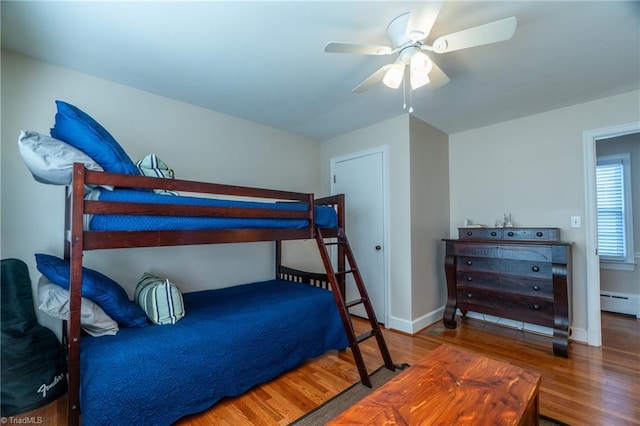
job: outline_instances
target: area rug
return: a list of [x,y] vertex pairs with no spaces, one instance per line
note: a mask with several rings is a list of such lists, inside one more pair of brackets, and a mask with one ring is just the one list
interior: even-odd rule
[[307,413],[290,424],[297,426],[316,426],[323,425],[351,406],[358,402],[367,395],[398,374],[409,366],[408,364],[396,365],[396,371],[391,371],[382,366],[372,373],[370,377],[372,384],[372,388],[369,388],[359,382],[357,382],[315,409]]
[[[290,424],[290,426],[315,426],[324,425],[351,406],[357,403],[363,398],[407,368],[408,364],[396,365],[396,371],[393,372],[383,367],[378,368],[370,377],[372,382],[372,388],[367,387],[358,382],[346,389],[315,409],[307,413]],[[560,422],[541,414],[539,426],[568,426],[566,423]]]

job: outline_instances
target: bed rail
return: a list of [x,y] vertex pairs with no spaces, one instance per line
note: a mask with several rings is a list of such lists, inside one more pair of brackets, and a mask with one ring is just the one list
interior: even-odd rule
[[328,237],[333,237],[337,236],[337,229],[345,229],[345,194],[337,194],[321,198],[315,199],[314,202],[315,205],[332,206],[336,209],[338,224],[337,228],[327,229],[323,229],[323,234]]
[[298,283],[302,283],[329,290],[331,290],[330,282],[326,273],[314,273],[300,270],[281,265],[278,269],[278,278],[280,279]]
[[85,184],[135,188],[159,189],[209,194],[226,195],[248,197],[295,200],[302,202],[308,201],[309,194],[296,192],[232,185],[175,179],[167,179],[93,171],[85,169],[81,163],[75,163],[74,168],[74,178],[83,180]]
[[[300,229],[264,229],[260,228],[199,231],[99,231],[84,230],[82,234],[84,250],[136,247],[167,246],[280,240],[314,238],[314,194],[239,186],[116,174],[86,170],[81,164],[75,164],[74,169],[74,189],[72,199],[67,199],[75,208],[66,208],[70,215],[100,214],[113,215],[117,214],[195,217],[218,217],[288,219],[306,219],[310,226]],[[130,188],[162,189],[187,192],[202,196],[243,197],[258,200],[281,200],[302,203],[308,207],[304,210],[290,210],[259,208],[213,207],[124,202],[86,201],[82,197],[84,185],[106,185]],[[67,225],[73,227],[72,218]]]

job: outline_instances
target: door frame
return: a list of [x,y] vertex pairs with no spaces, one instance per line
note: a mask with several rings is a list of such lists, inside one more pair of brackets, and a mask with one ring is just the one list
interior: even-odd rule
[[384,318],[378,320],[388,326],[390,315],[390,266],[390,254],[389,243],[390,239],[389,232],[390,203],[389,194],[389,148],[387,144],[338,156],[330,158],[330,190],[332,195],[335,195],[335,185],[333,177],[337,163],[371,155],[380,153],[382,156],[382,173],[383,189],[383,209],[382,213],[383,217],[383,234],[382,238],[384,275],[383,279],[384,293]]
[[602,346],[600,291],[600,272],[598,250],[596,189],[596,141],[640,132],[640,122],[633,122],[625,124],[583,131],[584,172],[585,182],[585,203],[586,255],[587,303],[587,344],[593,346]]

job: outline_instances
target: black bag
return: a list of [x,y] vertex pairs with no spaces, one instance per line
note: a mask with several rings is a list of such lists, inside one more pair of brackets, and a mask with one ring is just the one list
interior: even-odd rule
[[67,389],[66,373],[67,369],[63,348],[55,334],[51,330],[37,323],[33,302],[31,282],[27,265],[19,259],[3,259],[1,263],[1,376],[1,413],[3,417],[16,415],[45,405],[63,395]]

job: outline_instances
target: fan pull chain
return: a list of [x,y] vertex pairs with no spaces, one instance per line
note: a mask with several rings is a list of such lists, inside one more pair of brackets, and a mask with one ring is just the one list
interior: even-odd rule
[[403,78],[403,109],[404,111],[407,107],[406,100],[406,78]]
[[412,104],[412,91],[413,90],[409,89],[409,108],[408,112],[411,113],[413,113],[414,110]]
[[407,109],[406,97],[407,99],[407,90],[409,93],[409,107],[408,112],[411,113],[414,111],[412,104],[412,89],[410,85],[407,89],[407,83],[408,75],[405,74],[405,79],[404,77],[402,81],[403,87],[403,110]]

